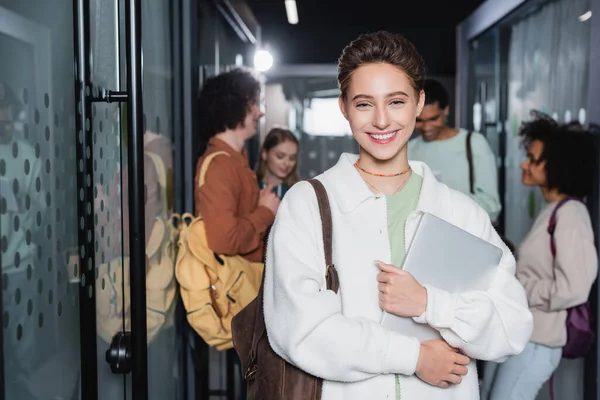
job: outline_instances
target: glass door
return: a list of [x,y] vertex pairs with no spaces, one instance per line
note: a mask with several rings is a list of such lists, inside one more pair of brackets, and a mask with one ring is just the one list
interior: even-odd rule
[[[589,84],[590,31],[591,27],[587,18],[591,5],[590,0],[563,0],[553,1],[527,2],[483,33],[469,42],[470,55],[469,66],[470,71],[468,101],[471,106],[469,120],[473,127],[485,133],[492,147],[499,157],[500,194],[503,199],[505,234],[514,244],[519,245],[546,204],[539,188],[523,186],[520,165],[524,158],[524,153],[518,133],[521,123],[532,118],[531,111],[536,110],[545,113],[562,124],[576,121],[586,125],[586,112]],[[556,398],[584,399],[587,391],[594,393],[596,379],[592,365],[597,362],[594,357],[590,357],[584,370],[584,360],[562,360],[554,375]],[[537,399],[547,399],[551,397],[547,383],[541,390]],[[596,301],[592,295],[592,312],[596,311]]]
[[143,98],[144,128],[143,139],[144,154],[145,220],[146,254],[148,258],[146,281],[148,384],[149,400],[178,399],[178,344],[175,320],[175,313],[178,297],[177,285],[174,272],[177,243],[171,222],[174,206],[175,159],[181,162],[181,153],[174,153],[175,134],[174,130],[172,40],[170,15],[172,4],[171,0],[158,0],[143,3],[142,14],[143,78],[144,85]]
[[[173,130],[170,2],[165,0],[141,10],[141,1],[95,0],[20,1],[0,0],[0,47],[3,57],[0,67],[0,252],[2,280],[0,347],[0,399],[157,399],[176,398],[177,361],[174,322],[177,289],[174,274],[175,236],[170,219],[173,206]],[[146,70],[142,67],[141,36],[146,40]],[[146,86],[142,95],[142,77]]]
[[79,312],[83,291],[77,262],[80,251],[78,240],[80,229],[78,210],[77,159],[75,137],[76,104],[73,74],[74,34],[73,1],[57,0],[52,2],[28,0],[0,0],[0,50],[3,58],[0,64],[0,255],[2,287],[0,302],[2,324],[0,334],[0,399],[77,399],[79,395],[80,373],[80,320],[86,316]]
[[[119,91],[125,87],[125,75],[120,67],[125,61],[125,53],[119,39],[125,32],[122,2],[115,0],[80,1],[79,20],[80,32],[89,34],[89,44],[84,42],[80,49],[79,79],[87,83],[80,95],[81,106],[86,116],[77,127],[86,132],[83,139],[86,140],[84,168],[87,167],[86,188],[93,203],[93,212],[89,214],[89,222],[93,227],[90,233],[92,245],[87,267],[95,270],[90,288],[95,294],[95,324],[94,328],[98,384],[97,395],[100,400],[131,398],[127,372],[132,368],[123,361],[117,370],[115,361],[112,365],[106,362],[106,354],[116,334],[130,331],[130,254],[128,246],[128,228],[127,177],[128,167],[125,134],[123,126],[126,107],[117,102],[106,102],[106,91]],[[129,337],[120,337],[125,342]]]
[[496,157],[498,172],[498,188],[502,205],[502,211],[495,222],[495,226],[500,233],[504,233],[505,222],[504,218],[506,177],[505,173],[506,139],[505,123],[506,117],[506,63],[505,34],[500,28],[496,27],[489,30],[470,42],[469,72],[468,109],[468,128],[481,133],[485,136]]

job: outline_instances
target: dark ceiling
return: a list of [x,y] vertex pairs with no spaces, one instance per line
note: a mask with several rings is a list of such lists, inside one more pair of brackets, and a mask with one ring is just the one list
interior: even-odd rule
[[287,21],[284,0],[247,0],[262,28],[262,40],[272,51],[279,64],[334,63],[345,45],[362,33],[383,29],[402,33],[415,44],[426,60],[428,73],[434,74],[455,75],[455,27],[479,6],[484,0],[460,0],[452,2],[440,0],[413,0],[409,1],[375,0],[362,1],[332,0],[296,0],[299,18],[298,25],[290,25]]

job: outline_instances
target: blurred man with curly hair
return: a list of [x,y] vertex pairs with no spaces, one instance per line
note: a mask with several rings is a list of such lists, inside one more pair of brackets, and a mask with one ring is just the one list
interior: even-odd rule
[[[197,163],[195,183],[195,199],[196,213],[201,215],[205,223],[208,245],[215,253],[227,255],[240,255],[252,262],[262,262],[264,238],[268,228],[273,222],[280,201],[269,187],[259,191],[255,174],[250,167],[245,148],[246,142],[257,134],[257,123],[263,115],[258,104],[260,84],[251,71],[241,68],[237,68],[208,79],[199,96],[199,109],[203,139],[208,141],[208,148]],[[201,189],[198,186],[199,173],[205,159],[214,152],[223,152],[228,154],[217,156],[211,161],[205,176],[205,182]]]

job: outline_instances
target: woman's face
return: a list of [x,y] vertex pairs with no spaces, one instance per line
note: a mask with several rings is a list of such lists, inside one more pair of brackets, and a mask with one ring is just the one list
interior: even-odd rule
[[522,184],[529,186],[542,186],[546,185],[546,174],[545,169],[546,161],[540,161],[544,146],[542,142],[538,140],[533,140],[528,148],[525,161],[521,164],[522,174]]
[[272,148],[268,151],[263,151],[261,155],[262,159],[266,162],[266,168],[271,174],[282,180],[286,179],[290,174],[295,166],[296,166],[298,153],[298,148],[297,144],[288,140],[283,142],[282,142]]
[[380,63],[381,64],[367,64],[359,67],[353,72],[345,98],[340,98],[340,108],[348,121],[354,136],[361,148],[377,160],[386,161],[406,152],[405,147],[414,130],[417,117],[423,108],[424,100],[424,92],[417,97],[409,79],[402,70],[392,65]]

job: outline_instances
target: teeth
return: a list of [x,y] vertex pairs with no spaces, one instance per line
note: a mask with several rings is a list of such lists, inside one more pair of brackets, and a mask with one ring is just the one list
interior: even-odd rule
[[380,134],[382,135],[374,134],[369,134],[376,140],[386,140],[392,138],[397,132],[397,131],[386,134]]

